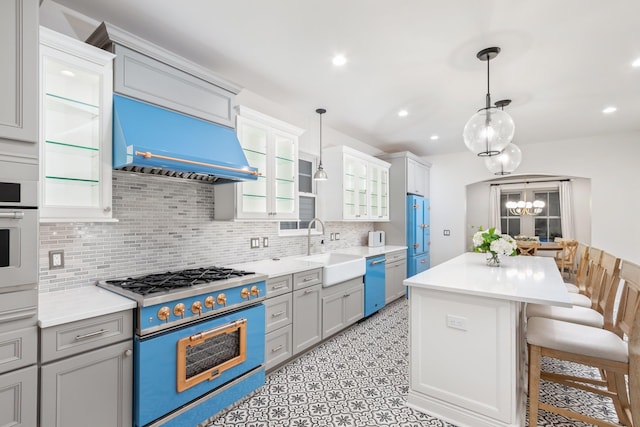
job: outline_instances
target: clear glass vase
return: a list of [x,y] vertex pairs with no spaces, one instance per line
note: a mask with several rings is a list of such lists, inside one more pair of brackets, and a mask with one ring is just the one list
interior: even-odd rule
[[500,267],[500,258],[498,254],[493,252],[487,252],[486,265],[492,267]]

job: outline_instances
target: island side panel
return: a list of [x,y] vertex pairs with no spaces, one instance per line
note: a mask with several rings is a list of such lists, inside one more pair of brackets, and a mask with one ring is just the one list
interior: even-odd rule
[[523,357],[522,332],[522,302],[480,297],[410,286],[410,389],[407,404],[421,411],[435,415],[462,427],[466,425],[477,427],[516,426],[524,425]]

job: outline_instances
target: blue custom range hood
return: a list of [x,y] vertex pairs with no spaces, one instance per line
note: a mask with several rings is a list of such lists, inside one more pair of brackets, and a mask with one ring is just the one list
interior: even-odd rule
[[256,168],[249,166],[245,155],[233,129],[114,94],[113,113],[113,168],[117,169],[200,180],[218,184],[222,183],[253,180],[257,180],[258,172]]

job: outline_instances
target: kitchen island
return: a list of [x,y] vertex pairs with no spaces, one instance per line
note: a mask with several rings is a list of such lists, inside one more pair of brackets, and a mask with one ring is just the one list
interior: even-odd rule
[[554,260],[550,258],[517,256],[504,258],[501,267],[487,267],[485,253],[465,253],[431,269],[406,279],[404,283],[409,287],[409,320],[410,380],[407,404],[414,409],[433,415],[461,427],[525,426],[525,397],[526,359],[524,303],[538,303],[570,307],[569,296]]

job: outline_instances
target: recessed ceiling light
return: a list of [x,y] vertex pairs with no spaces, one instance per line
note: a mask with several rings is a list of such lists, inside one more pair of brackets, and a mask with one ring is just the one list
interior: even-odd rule
[[406,110],[402,110],[398,111],[397,115],[400,117],[406,117],[408,115],[408,111]]
[[434,141],[439,139],[439,136],[434,134],[435,135],[431,135],[430,138],[430,140]]
[[338,66],[342,66],[346,64],[347,60],[345,56],[340,54],[335,56],[334,56],[332,60],[333,65]]
[[76,74],[69,70],[64,69],[66,70],[61,70],[60,72],[62,75],[70,77],[74,77],[75,75]]
[[632,67],[640,68],[640,58],[637,58],[636,60],[632,62]]
[[601,111],[605,114],[610,114],[618,110],[617,109],[617,108],[613,106],[610,106],[605,108]]

